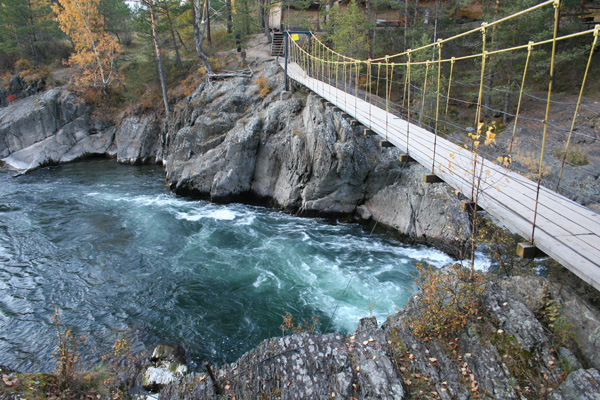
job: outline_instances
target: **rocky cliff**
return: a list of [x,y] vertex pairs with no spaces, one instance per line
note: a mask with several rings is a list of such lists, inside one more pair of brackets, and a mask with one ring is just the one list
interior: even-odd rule
[[90,156],[105,156],[116,157],[119,161],[128,163],[155,162],[158,150],[160,132],[158,119],[150,115],[123,117],[119,124],[91,118],[89,108],[83,101],[67,90],[60,88],[56,88],[51,90],[16,101],[0,109],[0,159],[6,169],[22,173],[30,171],[40,167],[70,162]]
[[[600,398],[600,375],[598,368],[600,349],[600,312],[577,298],[569,289],[540,277],[516,277],[500,283],[488,282],[483,293],[479,313],[473,317],[465,330],[454,338],[439,339],[435,338],[424,339],[415,335],[410,327],[411,320],[422,315],[424,305],[421,292],[411,299],[404,310],[390,317],[379,328],[374,318],[361,320],[356,333],[344,337],[338,334],[317,335],[306,333],[268,339],[233,363],[217,369],[215,383],[205,372],[188,374],[164,387],[160,393],[160,399],[211,399],[218,395],[222,398],[253,399],[335,399],[540,399],[567,400]],[[556,301],[563,301],[560,314],[573,330],[573,336],[561,339],[562,329],[548,323],[549,308]]]
[[417,165],[399,163],[397,150],[380,148],[376,137],[364,136],[362,127],[354,127],[338,113],[321,105],[318,97],[302,91],[282,92],[283,75],[274,60],[266,60],[255,66],[264,80],[261,88],[254,80],[238,78],[201,84],[190,97],[177,102],[165,133],[162,121],[153,114],[134,113],[122,115],[117,122],[99,121],[90,117],[90,111],[83,101],[64,89],[55,89],[14,102],[0,110],[0,158],[7,169],[26,172],[42,166],[59,164],[94,155],[116,157],[120,162],[131,163],[159,162],[164,164],[167,182],[174,191],[221,202],[250,201],[275,206],[286,211],[308,216],[358,217],[364,220],[373,220],[397,230],[406,237],[437,245],[452,253],[467,232],[467,218],[457,207],[458,201],[445,184],[427,185],[422,182],[423,168]]
[[164,162],[167,182],[175,192],[223,202],[236,201],[260,201],[300,215],[356,216],[366,220],[372,219],[397,230],[408,237],[437,244],[449,251],[453,251],[456,238],[462,239],[467,231],[467,217],[458,210],[458,201],[445,184],[427,185],[423,183],[424,169],[418,165],[399,163],[397,149],[380,149],[377,137],[365,136],[362,127],[353,127],[341,114],[323,106],[317,96],[300,91],[282,92],[283,78],[278,66],[266,60],[260,68],[270,90],[264,98],[260,95],[260,88],[247,79],[241,78],[201,86],[184,102],[179,103],[173,117],[174,122],[167,136]]

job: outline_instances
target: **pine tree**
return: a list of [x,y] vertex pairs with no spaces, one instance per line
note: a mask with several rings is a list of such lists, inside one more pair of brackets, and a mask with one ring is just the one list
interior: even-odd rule
[[0,54],[15,55],[21,58],[31,58],[35,64],[42,63],[44,56],[44,51],[51,39],[58,36],[60,32],[54,18],[50,4],[50,0],[3,0],[0,4]]
[[336,50],[345,55],[357,58],[366,58],[369,50],[368,33],[370,28],[374,27],[374,24],[368,21],[368,17],[358,6],[355,0],[352,0],[343,11],[337,4],[331,9],[326,29],[330,32],[329,39]]

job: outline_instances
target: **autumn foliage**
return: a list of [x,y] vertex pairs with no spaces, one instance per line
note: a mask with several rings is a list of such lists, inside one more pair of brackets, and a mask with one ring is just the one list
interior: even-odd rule
[[68,64],[79,68],[79,75],[76,80],[77,85],[106,89],[118,78],[115,60],[121,50],[120,45],[107,31],[102,18],[100,17],[98,7],[100,0],[58,0],[58,4],[53,4],[53,10],[56,14],[61,30],[71,37],[76,52],[69,57]]
[[485,279],[482,274],[457,264],[441,270],[430,267],[418,266],[419,275],[416,281],[420,294],[417,300],[417,308],[418,312],[409,318],[408,322],[415,335],[424,339],[434,339],[451,340],[465,328],[468,322],[479,315],[481,299],[485,286]]

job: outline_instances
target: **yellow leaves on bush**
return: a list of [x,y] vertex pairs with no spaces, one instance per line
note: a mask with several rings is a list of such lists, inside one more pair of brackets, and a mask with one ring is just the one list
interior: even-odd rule
[[61,319],[60,314],[58,309],[56,309],[51,319],[54,326],[56,335],[58,340],[58,344],[53,355],[56,361],[56,373],[58,385],[60,389],[65,389],[73,385],[77,377],[77,365],[79,361],[78,352],[80,346],[83,339],[75,336],[71,329],[64,324]]
[[53,4],[52,9],[56,13],[60,28],[64,32],[71,38],[75,48],[75,53],[71,55],[68,61],[69,65],[76,66],[79,70],[79,75],[76,80],[76,84],[87,86],[107,88],[117,79],[118,70],[115,65],[115,59],[121,51],[120,45],[108,32],[105,27],[104,20],[100,15],[98,8],[100,0],[58,0],[58,4]]
[[[209,57],[208,59],[210,64],[213,71],[217,71],[221,68],[221,64],[217,58],[213,58]],[[206,74],[206,70],[205,66],[202,66],[198,68],[198,72],[201,76],[205,76]]]
[[28,70],[33,68],[33,66],[29,60],[27,59],[20,59],[15,62],[15,69],[18,71]]
[[259,88],[259,92],[260,96],[264,99],[270,93],[271,89],[271,88],[266,79],[266,78],[262,77],[257,78],[255,82],[255,83]]
[[479,313],[481,305],[481,299],[484,289],[485,278],[479,273],[470,268],[466,268],[457,264],[440,270],[430,266],[426,267],[418,265],[419,273],[416,282],[420,292],[416,305],[416,311],[408,319],[408,323],[415,335],[426,340],[436,339],[452,339],[462,331],[470,320]]
[[303,319],[302,323],[296,324],[294,319],[290,313],[286,313],[283,319],[283,324],[279,326],[282,331],[282,335],[285,335],[287,333],[298,333],[305,332],[314,333],[317,325],[319,321],[318,317],[314,316],[311,317],[310,321]]
[[[485,133],[484,145],[487,146],[496,145],[496,138],[497,134],[495,132],[497,126],[496,121],[492,121],[492,123],[487,126]],[[473,148],[476,149],[479,147],[485,126],[485,122],[480,122],[477,127],[477,132],[475,133],[468,132],[468,139],[473,142]]]

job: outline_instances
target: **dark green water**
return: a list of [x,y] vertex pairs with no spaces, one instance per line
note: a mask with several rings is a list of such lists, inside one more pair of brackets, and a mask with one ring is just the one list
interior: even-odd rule
[[[331,324],[333,330],[348,332],[354,330],[359,319],[373,313],[380,321],[403,306],[413,291],[412,281],[416,263],[424,257],[437,266],[451,259],[432,249],[402,245],[379,234],[367,240],[368,232],[356,224],[331,224],[324,220],[299,218],[264,208],[236,204],[220,205],[177,197],[165,189],[162,171],[160,167],[119,165],[115,162],[95,160],[51,169],[44,169],[16,178],[0,173],[0,363],[25,371],[50,370],[53,366],[52,355],[56,342],[50,319],[55,307],[60,308],[64,321],[87,337],[86,348],[99,347],[98,353],[86,352],[87,361],[92,362],[121,335],[127,336],[138,350],[162,340],[184,345],[194,361],[230,362],[266,338],[282,334],[279,328],[286,311],[300,320],[316,315],[323,330],[339,300],[340,306]],[[351,277],[348,291],[341,295]]]

